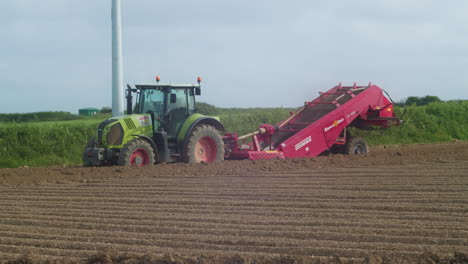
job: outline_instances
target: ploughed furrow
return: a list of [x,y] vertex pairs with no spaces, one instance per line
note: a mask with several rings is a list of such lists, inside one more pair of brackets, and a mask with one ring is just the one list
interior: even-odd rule
[[[41,201],[48,203],[58,202],[74,204],[72,203],[93,203],[97,200],[107,203],[140,203],[151,202],[156,199],[162,203],[185,201],[190,200],[190,202],[218,202],[235,201],[245,204],[253,200],[269,202],[276,204],[285,202],[310,203],[311,201],[324,203],[339,200],[344,203],[353,203],[355,199],[364,202],[376,202],[383,203],[388,202],[392,203],[396,202],[400,203],[425,204],[429,203],[451,205],[463,205],[468,195],[460,191],[459,193],[442,191],[429,193],[425,192],[417,192],[416,194],[408,195],[403,192],[396,193],[388,192],[377,192],[361,191],[358,195],[355,190],[345,191],[340,191],[339,194],[331,194],[329,188],[327,191],[323,190],[318,191],[312,190],[290,194],[266,192],[260,192],[253,195],[238,193],[229,194],[225,193],[216,194],[202,193],[194,194],[181,191],[168,194],[153,192],[134,194],[120,193],[120,189],[115,189],[111,199],[108,198],[112,193],[101,194],[97,196],[85,195],[81,199],[78,193],[70,195],[54,193],[50,189],[51,195],[41,194],[36,195],[31,191],[20,200],[16,200],[11,197],[17,192],[3,193],[0,197],[1,201],[0,206],[15,203],[23,203]],[[118,200],[125,197],[126,201],[120,201]]]
[[[234,231],[237,235],[240,232],[255,232],[278,236],[282,235],[288,237],[293,236],[304,237],[330,235],[334,233],[347,234],[356,234],[374,236],[387,235],[397,237],[402,237],[414,239],[431,239],[438,237],[448,241],[454,239],[468,237],[468,231],[464,230],[450,229],[442,229],[424,228],[416,229],[409,226],[400,228],[381,226],[382,227],[359,226],[348,223],[346,225],[339,223],[335,223],[335,225],[310,225],[309,223],[301,225],[281,225],[270,223],[266,225],[243,223],[219,223],[201,222],[195,223],[172,220],[164,220],[154,219],[158,221],[157,225],[153,224],[128,222],[114,223],[110,223],[106,221],[95,222],[82,217],[83,222],[75,225],[71,223],[63,221],[60,222],[54,221],[54,228],[59,228],[62,230],[67,230],[72,229],[74,233],[82,232],[86,233],[90,230],[113,230],[117,232],[128,230],[134,232],[140,232],[139,236],[146,234],[159,233],[182,233],[189,229],[192,233],[199,232],[203,233],[208,232],[214,233]],[[20,231],[28,226],[45,233],[50,232],[51,228],[46,223],[42,223],[40,220],[30,221],[26,220],[20,221],[10,217],[8,221],[4,221],[0,230],[5,232],[15,230]],[[453,241],[448,244],[458,243]]]
[[283,254],[313,256],[365,257],[371,254],[417,255],[425,251],[443,252],[468,251],[468,181],[466,160],[446,163],[423,163],[401,166],[385,166],[291,170],[286,172],[258,171],[245,174],[194,175],[190,176],[165,175],[145,175],[132,178],[106,178],[58,184],[50,183],[34,186],[0,187],[0,255],[9,257],[31,251],[37,254],[58,257],[63,256],[84,258],[99,251],[107,251],[139,253],[161,253],[172,252],[189,255],[208,254]]
[[[71,207],[67,204],[58,204],[50,207],[36,208],[32,205],[19,210],[13,207],[3,209],[0,214],[5,219],[9,218],[28,219],[51,219],[56,220],[61,219],[73,221],[82,218],[91,218],[87,221],[92,221],[93,217],[97,222],[104,221],[137,221],[141,223],[157,221],[200,222],[222,223],[229,219],[229,223],[248,223],[254,225],[272,224],[304,226],[310,224],[318,224],[328,226],[344,225],[349,226],[356,224],[367,227],[377,226],[401,228],[412,225],[417,222],[423,224],[427,228],[432,226],[441,228],[450,227],[456,229],[460,222],[464,221],[467,213],[446,213],[442,214],[411,212],[386,211],[382,213],[369,210],[358,210],[329,208],[308,210],[288,208],[288,212],[281,212],[281,208],[274,212],[268,208],[260,208],[256,211],[232,208],[228,210],[221,207],[198,207],[175,211],[170,209],[166,210],[160,209],[150,210],[146,207],[134,207],[123,210],[116,207],[109,209],[100,206],[96,208],[88,207]],[[347,224],[339,221],[343,217],[347,218]]]
[[[365,193],[357,195],[355,191],[351,191],[340,195],[331,195],[329,191],[327,192],[302,193],[288,194],[258,193],[255,195],[244,195],[240,198],[236,198],[237,194],[227,194],[223,193],[218,196],[214,194],[202,194],[196,195],[184,193],[174,194],[153,193],[134,195],[120,194],[111,200],[102,194],[96,197],[87,196],[81,200],[77,194],[72,197],[55,194],[49,196],[41,194],[37,196],[33,194],[24,197],[19,201],[12,198],[15,193],[0,195],[0,199],[3,201],[0,205],[7,205],[15,203],[26,203],[32,201],[41,201],[49,203],[58,202],[73,204],[71,203],[79,204],[80,200],[84,203],[94,203],[97,199],[107,203],[120,203],[118,199],[123,198],[129,199],[125,203],[144,203],[150,200],[147,198],[157,196],[161,202],[170,201],[178,202],[178,200],[188,199],[200,201],[231,201],[235,199],[239,201],[264,200],[270,202],[303,202],[308,203],[312,201],[317,202],[331,202],[339,200],[345,203],[353,203],[353,200],[367,201],[371,202],[375,201],[380,203],[389,202],[393,203],[397,202],[401,203],[410,202],[415,204],[419,203],[424,204],[431,203],[456,205],[457,204],[464,205],[466,196],[462,193],[458,194],[444,195],[444,192],[429,194],[406,195],[402,194],[392,194],[388,193],[384,194]],[[160,198],[163,195],[165,199]]]
[[[34,189],[36,197],[43,195],[48,197],[59,196],[66,193],[68,197],[90,198],[105,197],[119,189],[121,194],[130,197],[139,197],[149,195],[163,194],[167,196],[180,195],[180,191],[195,198],[202,196],[208,197],[224,195],[228,197],[238,194],[247,195],[247,198],[253,198],[257,195],[261,195],[275,193],[279,195],[291,195],[284,191],[291,190],[298,192],[304,191],[300,195],[306,195],[309,191],[313,190],[320,194],[330,190],[346,191],[350,193],[358,189],[372,193],[386,192],[396,195],[405,194],[409,196],[418,195],[411,192],[431,192],[438,193],[442,191],[448,195],[461,195],[466,196],[465,188],[458,183],[463,182],[466,170],[460,170],[458,175],[451,174],[451,181],[447,182],[445,178],[439,176],[447,171],[434,172],[430,170],[424,170],[419,173],[425,176],[417,177],[411,171],[395,172],[399,177],[390,176],[387,172],[381,176],[375,175],[371,172],[354,168],[347,173],[354,173],[347,182],[342,175],[334,178],[320,176],[307,174],[300,177],[285,175],[279,180],[272,176],[265,182],[265,176],[261,177],[253,175],[246,177],[237,176],[221,177],[195,177],[184,179],[183,183],[175,177],[159,177],[148,179],[144,178],[137,183],[127,179],[121,179],[118,184],[80,184],[84,189],[76,189],[76,186],[58,185],[53,188],[54,192],[50,194],[50,189],[45,187],[29,188],[20,188],[2,187],[2,198],[11,191],[15,192]],[[215,192],[207,193],[207,187]],[[430,177],[425,173],[432,173],[435,175]],[[200,180],[210,185],[200,184]],[[404,185],[399,181],[404,181]]]
[[12,198],[2,201],[14,204],[17,208],[23,204],[28,205],[38,203],[59,206],[79,207],[80,208],[93,207],[95,204],[117,208],[123,206],[129,207],[138,205],[141,208],[152,209],[156,211],[160,205],[171,206],[175,207],[180,205],[190,207],[208,207],[225,206],[242,210],[252,210],[256,211],[257,208],[274,209],[290,208],[292,207],[298,210],[310,210],[326,208],[331,208],[345,210],[371,210],[377,213],[381,211],[393,211],[431,213],[466,213],[468,210],[465,203],[461,202],[456,202],[452,204],[430,202],[432,201],[411,203],[410,201],[400,202],[395,201],[375,202],[371,200],[351,199],[338,199],[319,201],[312,199],[309,201],[271,201],[267,199],[257,200],[208,199],[192,199],[183,197],[171,198],[160,198],[141,200],[130,198],[124,201],[124,197],[115,197],[103,199],[85,199],[81,202],[77,199],[72,200],[65,198],[61,201],[54,199],[39,199],[35,200],[32,197],[19,200]]
[[[83,223],[75,226],[71,225],[67,229],[63,229],[60,222],[54,222],[56,227],[52,229],[46,226],[31,225],[34,221],[20,223],[21,227],[12,223],[8,225],[10,230],[17,230],[29,225],[34,232],[39,232],[47,234],[52,232],[56,236],[69,229],[73,230],[73,233],[64,235],[78,236],[92,231],[94,236],[103,231],[121,233],[121,237],[128,235],[135,235],[139,238],[148,237],[164,238],[170,240],[174,235],[176,240],[180,239],[179,235],[191,234],[196,242],[198,236],[204,236],[209,235],[216,236],[249,237],[253,238],[262,237],[274,239],[278,239],[287,238],[308,241],[315,240],[325,242],[343,241],[343,239],[362,242],[416,244],[427,246],[434,245],[463,246],[465,242],[462,240],[467,236],[456,236],[446,237],[450,233],[436,232],[432,232],[431,237],[426,233],[421,236],[416,235],[414,231],[412,236],[401,232],[394,234],[386,230],[377,230],[360,232],[359,228],[348,230],[339,229],[313,228],[301,228],[297,230],[286,230],[277,229],[273,225],[271,230],[260,230],[246,226],[239,226],[235,229],[229,225],[212,225],[210,230],[210,225],[188,226],[179,225],[176,223],[159,224],[156,226],[150,226],[142,224],[138,226],[125,224],[111,224]],[[4,236],[8,236],[9,232],[0,230],[0,234]]]
[[393,251],[398,250],[415,254],[422,248],[426,250],[432,250],[436,247],[439,251],[447,252],[461,250],[464,246],[445,245],[437,244],[431,245],[399,242],[361,241],[350,238],[345,241],[306,239],[275,237],[262,237],[255,235],[237,235],[223,234],[219,235],[177,234],[164,235],[160,234],[150,239],[143,239],[139,237],[120,237],[111,239],[107,237],[93,237],[91,241],[85,238],[80,241],[80,237],[75,235],[71,237],[67,236],[63,238],[58,235],[39,235],[27,233],[17,233],[15,237],[10,237],[6,234],[2,234],[0,241],[4,246],[26,247],[44,247],[48,249],[78,251],[107,250],[138,252],[148,251],[163,253],[162,249],[172,248],[177,249],[220,250],[229,252],[264,253],[270,253],[308,255],[315,255],[323,248],[339,252],[341,256],[350,257],[365,257],[367,247],[372,247],[372,251]]
[[[248,223],[259,226],[265,223],[272,224],[305,226],[309,223],[318,222],[322,225],[336,226],[335,222],[345,216],[347,220],[346,226],[352,225],[357,222],[366,227],[378,226],[402,228],[406,225],[410,226],[415,222],[424,223],[426,228],[434,222],[437,222],[437,227],[453,226],[455,229],[459,223],[465,219],[466,213],[458,213],[442,214],[387,211],[381,214],[377,214],[371,210],[338,210],[333,208],[317,209],[307,211],[288,208],[288,212],[283,212],[260,208],[255,211],[238,210],[234,208],[228,209],[221,207],[201,207],[191,208],[187,207],[177,211],[170,208],[164,209],[149,210],[143,207],[130,208],[123,211],[117,207],[111,210],[102,207],[94,208],[71,208],[67,206],[66,211],[55,206],[37,208],[32,205],[27,207],[22,207],[21,212],[13,207],[2,207],[2,214],[4,218],[39,219],[45,217],[70,219],[89,218],[94,218],[98,221],[109,221],[109,219],[121,219],[139,221],[165,221],[222,223],[229,217],[229,223]],[[140,213],[145,210],[145,214]]]
[[[137,245],[133,246],[119,244],[103,245],[105,252],[114,252],[135,254],[136,253],[144,254],[149,252],[152,254],[173,254],[189,256],[216,256],[240,254],[247,255],[254,258],[258,256],[267,255],[276,255],[280,252],[285,252],[284,255],[296,255],[301,256],[328,257],[336,255],[342,256],[348,258],[362,258],[371,254],[385,253],[386,251],[377,249],[372,250],[349,248],[337,248],[332,246],[328,248],[324,247],[304,248],[298,248],[293,246],[285,247],[254,247],[255,251],[249,251],[239,246],[230,246],[222,244],[226,241],[219,241],[219,244],[206,245],[182,247],[178,246],[185,243],[172,243],[168,242],[164,247],[151,246],[147,247]],[[15,256],[24,254],[24,251],[29,252],[45,256],[58,257],[65,256],[75,258],[86,258],[83,256],[89,256],[94,253],[102,251],[98,245],[92,250],[82,250],[66,249],[61,245],[55,247],[52,244],[50,248],[42,248],[36,245],[27,246],[17,245],[13,242],[12,245],[0,245],[0,258],[5,259],[9,256]],[[404,255],[417,257],[419,251],[413,252],[402,248],[398,252],[394,251],[390,251],[384,255]],[[30,244],[40,244],[44,241],[39,240],[35,243]],[[21,253],[19,248],[23,250]]]
[[[0,246],[0,258],[3,262],[0,261],[0,263],[9,263],[8,260],[12,261],[18,261],[19,259],[24,260],[30,251],[26,251],[18,250],[13,246]],[[56,255],[52,255],[48,254],[47,255],[48,251],[44,251],[40,256],[41,259],[47,259],[47,262],[43,261],[46,263],[83,263],[83,254],[78,254],[81,256],[73,257],[66,255],[68,254]],[[42,252],[41,248],[36,250],[34,257],[40,252]],[[23,261],[18,263],[31,263],[31,262]],[[41,263],[41,261],[36,262],[32,262],[33,263]],[[95,252],[90,252],[88,253],[92,254]],[[65,253],[67,252],[62,252]]]
[[[276,195],[272,193],[259,194],[254,196],[243,196],[237,199],[234,195],[227,196],[223,194],[219,196],[213,195],[205,195],[195,196],[182,193],[179,195],[170,195],[152,194],[136,196],[116,195],[118,191],[111,198],[107,197],[86,197],[80,200],[79,196],[74,197],[62,196],[52,196],[52,197],[28,195],[19,200],[12,198],[13,193],[7,197],[2,198],[0,205],[16,204],[41,201],[47,203],[89,204],[93,204],[98,200],[104,204],[147,204],[156,201],[161,204],[170,204],[175,203],[179,205],[206,205],[215,206],[227,203],[231,203],[232,206],[254,206],[258,205],[266,207],[280,207],[286,205],[289,207],[289,203],[295,203],[299,207],[315,207],[321,204],[325,204],[340,201],[344,206],[355,203],[357,199],[362,203],[373,203],[377,202],[383,206],[387,204],[393,204],[397,202],[402,204],[409,203],[420,206],[430,203],[437,207],[441,205],[449,207],[463,207],[465,202],[464,195],[451,196],[447,198],[436,193],[432,194],[421,194],[410,197],[401,197],[401,195],[384,194],[380,195],[352,194],[347,195],[313,194],[305,194],[303,198],[301,194],[289,195]],[[261,201],[260,205],[251,201]],[[125,197],[125,201],[120,200]]]
[[[93,187],[85,185],[71,189],[27,189],[28,192],[33,192],[32,198],[52,199],[57,197],[69,200],[78,199],[86,200],[87,199],[106,198],[111,194],[136,199],[148,198],[148,196],[163,195],[168,198],[175,196],[180,198],[180,196],[194,198],[223,198],[228,199],[232,198],[241,199],[260,199],[264,196],[277,200],[294,198],[304,200],[312,198],[315,199],[327,199],[336,197],[343,198],[349,198],[358,197],[364,199],[392,199],[394,200],[413,199],[423,195],[428,196],[432,195],[440,199],[446,198],[467,197],[464,187],[459,185],[456,178],[452,177],[454,183],[449,185],[444,181],[434,184],[407,182],[408,186],[402,187],[401,184],[382,184],[378,183],[374,184],[365,183],[372,175],[360,182],[354,180],[354,183],[342,184],[325,183],[316,179],[314,183],[298,183],[294,186],[291,184],[281,189],[281,185],[287,185],[286,181],[275,184],[271,183],[264,186],[254,183],[256,187],[248,187],[236,188],[224,185],[218,185],[214,184],[210,185],[211,192],[207,192],[207,188],[202,186],[188,186],[185,188],[174,188],[173,184],[167,187],[161,186],[151,186],[149,182],[146,183],[146,187],[139,189],[133,186],[123,185],[103,188],[103,186]],[[15,189],[10,190],[3,187],[0,198],[4,199],[8,199],[12,193],[22,192],[27,190]],[[340,191],[339,193],[329,193],[330,189]],[[435,181],[430,178],[425,178],[424,181]],[[458,180],[462,182],[465,176],[461,176]],[[294,190],[294,193],[287,193],[286,190]],[[231,186],[237,184],[232,182]],[[27,199],[28,195],[22,198]],[[275,197],[270,196],[275,193]],[[357,188],[360,192],[356,193]]]
[[361,223],[357,221],[336,221],[330,223],[326,222],[313,221],[306,223],[286,223],[282,226],[281,223],[267,223],[263,226],[258,223],[252,224],[248,222],[232,221],[224,222],[220,219],[216,222],[201,222],[194,224],[187,221],[167,220],[154,219],[157,224],[149,221],[110,221],[108,220],[96,221],[94,219],[84,218],[77,220],[62,220],[58,219],[48,220],[36,219],[32,220],[16,218],[7,218],[1,223],[11,229],[34,227],[41,229],[47,229],[52,222],[54,226],[64,229],[75,229],[84,231],[93,230],[130,231],[140,233],[149,233],[156,232],[167,233],[171,232],[180,233],[182,229],[190,229],[194,232],[204,233],[209,232],[215,234],[218,232],[231,229],[237,232],[250,232],[255,231],[279,235],[277,232],[284,232],[286,237],[293,233],[312,233],[308,236],[324,233],[330,233],[367,234],[371,237],[383,235],[396,236],[402,237],[402,239],[411,240],[416,239],[432,241],[431,239],[438,236],[443,240],[449,240],[455,238],[466,238],[468,233],[464,230],[456,226],[415,228],[413,225],[399,226],[383,223],[361,227]]
[[[67,213],[72,222],[81,217],[97,217],[97,221],[114,221],[123,218],[127,221],[133,220],[142,222],[147,221],[151,222],[155,220],[182,221],[186,222],[191,221],[223,222],[228,218],[230,223],[243,221],[256,220],[254,223],[282,223],[280,224],[292,223],[296,225],[307,225],[307,223],[336,226],[335,222],[345,216],[350,225],[358,223],[362,226],[384,226],[402,228],[409,225],[410,226],[417,222],[425,225],[425,227],[438,227],[442,228],[449,227],[455,228],[466,219],[466,213],[432,213],[420,214],[419,212],[403,213],[400,215],[398,211],[391,211],[379,216],[379,211],[360,210],[346,209],[348,210],[337,209],[309,210],[307,212],[299,208],[296,212],[269,212],[268,209],[247,212],[233,208],[229,211],[212,208],[199,208],[195,207],[190,210],[173,211],[157,210],[150,211],[144,207],[132,208],[132,210],[118,209],[109,210],[97,208],[90,209],[84,208],[67,208],[67,205],[61,205],[65,208],[63,212],[54,213],[45,208],[25,208],[20,211],[16,210],[4,210],[0,215],[5,219],[9,217],[27,219],[28,211],[34,213],[30,217],[34,219],[67,217]],[[38,209],[48,210],[40,213]],[[394,214],[386,217],[389,213]],[[94,215],[89,216],[89,212]]]

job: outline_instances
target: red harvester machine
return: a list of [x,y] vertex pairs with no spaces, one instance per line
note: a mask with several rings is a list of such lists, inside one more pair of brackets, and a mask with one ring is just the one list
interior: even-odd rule
[[[384,96],[383,91],[380,87],[370,84],[366,86],[344,86],[340,84],[321,94],[318,98],[310,102],[306,102],[304,106],[275,126],[267,124],[261,125],[256,132],[239,137],[237,133],[225,133],[224,138],[226,152],[225,156],[229,159],[249,159],[253,160],[262,159],[308,157],[314,157],[328,150],[338,153],[354,154],[367,153],[367,144],[363,139],[350,136],[346,129],[350,126],[361,128],[377,126],[386,127],[400,124],[400,120],[394,114],[392,102]],[[241,145],[237,142],[252,136],[252,141],[247,145]]]

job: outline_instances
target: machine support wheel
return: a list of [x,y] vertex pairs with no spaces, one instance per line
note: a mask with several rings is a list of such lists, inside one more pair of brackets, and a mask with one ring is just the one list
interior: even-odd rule
[[155,162],[155,154],[153,149],[151,145],[146,141],[142,139],[135,139],[130,141],[126,144],[124,146],[120,152],[118,161],[118,165],[123,166],[134,166],[141,167],[147,165],[153,165]]
[[86,162],[85,158],[84,157],[88,148],[93,148],[97,146],[97,141],[95,137],[92,137],[87,143],[84,149],[83,158],[83,162],[84,160],[83,166],[85,167],[94,166],[90,163]]
[[220,162],[224,160],[224,143],[219,131],[212,126],[208,125],[199,125],[194,128],[188,138],[182,153],[182,158],[184,162],[191,163],[209,163]]
[[98,144],[98,143],[95,137],[94,137],[90,139],[86,145],[85,148],[92,148],[97,146]]
[[344,153],[347,154],[351,155],[352,154],[367,154],[368,152],[368,146],[365,140],[360,137],[349,137],[347,141],[345,146]]
[[334,145],[330,148],[329,153],[334,154],[344,154],[344,152],[345,146],[343,145],[335,145],[337,144]]

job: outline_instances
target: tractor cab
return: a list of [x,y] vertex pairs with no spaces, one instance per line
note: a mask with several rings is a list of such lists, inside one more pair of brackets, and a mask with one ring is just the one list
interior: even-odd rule
[[[200,84],[196,85],[190,84],[156,84],[135,85],[135,90],[128,86],[127,93],[127,109],[128,114],[150,114],[153,122],[154,131],[166,131],[169,138],[174,138],[181,127],[187,118],[196,112],[195,103],[195,95],[200,95],[201,91]],[[136,93],[135,105],[133,108],[133,98],[132,93]]]
[[[166,131],[169,138],[174,138],[186,119],[196,112],[195,107],[195,95],[200,95],[200,85],[182,84],[151,84],[149,85],[135,85],[136,89],[129,88],[127,95],[128,104],[127,109],[131,109],[137,114],[150,114],[153,121],[154,131]],[[132,107],[132,97],[130,92],[137,92],[135,107]],[[134,113],[128,112],[129,115]]]

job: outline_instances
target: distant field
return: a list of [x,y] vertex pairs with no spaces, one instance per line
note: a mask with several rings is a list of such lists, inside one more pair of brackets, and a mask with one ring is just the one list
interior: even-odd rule
[[[0,167],[38,166],[67,165],[80,164],[83,147],[96,134],[96,126],[107,117],[105,116],[83,119],[79,117],[71,121],[57,121],[41,122],[41,120],[53,120],[62,117],[69,119],[76,118],[61,112],[56,112],[58,116],[27,114],[34,122],[6,122],[0,123]],[[352,134],[364,136],[371,146],[420,143],[445,142],[456,140],[468,140],[468,101],[438,102],[423,106],[408,106],[405,110],[397,107],[395,110],[398,116],[403,117],[404,123],[399,127],[370,131],[352,130]],[[266,123],[275,124],[286,118],[293,109],[289,108],[270,108],[230,109],[221,108],[201,103],[200,112],[205,114],[219,116],[227,130],[243,134],[255,131],[259,125]],[[15,115],[15,120],[25,120],[28,118]]]

